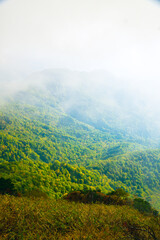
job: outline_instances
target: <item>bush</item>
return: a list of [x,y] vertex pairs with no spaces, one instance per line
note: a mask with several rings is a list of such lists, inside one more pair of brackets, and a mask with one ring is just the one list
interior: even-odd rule
[[[123,205],[127,204],[127,200],[126,196],[129,194],[123,191],[117,190],[119,191],[115,191],[107,195],[96,190],[85,190],[83,191],[75,191],[68,194],[64,196],[64,199],[77,202],[90,203],[94,203],[98,202],[103,203],[109,205]],[[124,197],[125,195],[125,199]]]
[[5,194],[16,195],[17,193],[16,189],[15,189],[14,185],[11,180],[12,179],[7,178],[9,179],[6,179],[2,177],[0,179],[0,194]]
[[133,202],[133,207],[143,213],[152,213],[152,208],[150,204],[150,203],[143,199],[139,198],[135,198]]

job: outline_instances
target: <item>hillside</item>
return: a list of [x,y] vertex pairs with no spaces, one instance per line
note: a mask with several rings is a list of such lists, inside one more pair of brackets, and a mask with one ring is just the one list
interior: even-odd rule
[[143,240],[150,239],[156,240],[160,239],[160,223],[158,217],[148,216],[141,213],[129,206],[115,206],[111,205],[109,206],[101,204],[89,204],[69,202],[62,200],[57,201],[44,198],[33,198],[6,196],[0,195],[0,223],[1,221],[0,230],[0,238],[6,240],[11,239],[15,239],[19,240],[24,239],[39,239],[43,240],[48,239],[62,239],[66,240],[77,239],[96,239],[100,240],[103,239],[107,240],[128,239],[136,239]]
[[[112,81],[107,81],[107,93],[113,89],[119,104],[121,108],[108,103],[113,96],[101,101],[106,92],[102,93],[99,100],[95,85],[88,93],[85,87],[90,86],[90,81],[95,78],[95,74],[89,74],[58,70],[51,70],[33,74],[29,79],[35,82],[26,90],[17,92],[14,96],[10,96],[1,107],[0,112],[0,137],[1,141],[0,158],[0,177],[6,178],[10,178],[19,192],[24,194],[30,192],[34,189],[39,189],[54,198],[60,198],[64,193],[74,190],[86,188],[99,188],[106,192],[121,187],[128,191],[133,195],[141,196],[153,202],[154,206],[159,207],[159,203],[154,203],[155,196],[159,196],[160,176],[160,150],[154,149],[159,146],[155,129],[148,125],[149,121],[144,123],[141,115],[135,114],[136,107],[132,106],[133,110],[128,116],[128,120],[123,121],[129,106],[124,101],[128,102],[128,95],[125,91],[122,99],[118,99],[118,91]],[[75,84],[72,84],[73,79],[76,79]]]

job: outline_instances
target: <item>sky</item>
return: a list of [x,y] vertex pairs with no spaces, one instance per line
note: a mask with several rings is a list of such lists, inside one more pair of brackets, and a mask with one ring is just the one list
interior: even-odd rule
[[74,70],[89,71],[102,68],[120,79],[126,80],[134,88],[153,99],[160,102],[159,92],[160,82],[160,1],[146,0],[80,0],[82,1],[72,0],[0,0],[0,69],[3,70],[17,72],[27,72],[36,71],[49,68],[68,68]]

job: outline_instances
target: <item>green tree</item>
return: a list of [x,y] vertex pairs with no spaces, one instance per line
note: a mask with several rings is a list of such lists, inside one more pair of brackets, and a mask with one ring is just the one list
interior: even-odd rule
[[14,185],[11,180],[12,179],[6,179],[2,177],[0,179],[0,193],[3,194],[16,194],[16,191]]

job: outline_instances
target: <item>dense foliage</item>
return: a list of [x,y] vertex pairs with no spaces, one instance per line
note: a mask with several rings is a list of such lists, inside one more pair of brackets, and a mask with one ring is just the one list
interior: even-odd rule
[[[65,193],[75,190],[91,189],[93,190],[100,189],[105,193],[112,191],[118,187],[128,191],[133,195],[139,196],[151,201],[155,206],[159,208],[159,203],[153,201],[160,193],[159,189],[160,183],[160,150],[148,150],[148,138],[146,141],[144,136],[139,136],[128,134],[122,129],[117,130],[114,126],[114,122],[110,119],[110,128],[101,128],[86,121],[80,122],[80,118],[72,113],[66,112],[60,103],[67,99],[62,96],[57,98],[52,88],[52,92],[47,92],[32,90],[26,92],[20,93],[1,108],[0,115],[0,177],[11,182],[14,186],[15,190],[20,194],[30,194],[39,191],[48,195],[54,198],[59,198]],[[153,140],[151,140],[151,147],[154,147]]]
[[68,194],[64,195],[64,197],[63,198],[70,201],[88,203],[102,203],[108,205],[118,205],[122,206],[123,205],[130,206],[138,210],[142,213],[148,214],[152,215],[157,216],[159,215],[157,210],[154,209],[149,202],[141,198],[136,198],[132,199],[129,197],[129,193],[128,193],[123,189],[119,188],[115,190],[107,193],[108,194],[105,194],[98,190],[83,190],[71,192]]

